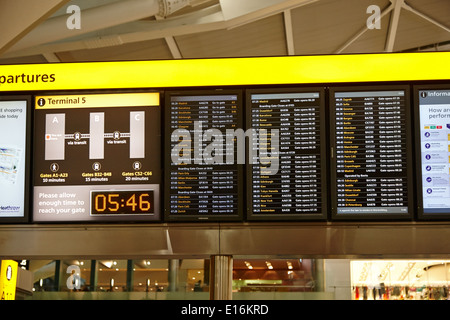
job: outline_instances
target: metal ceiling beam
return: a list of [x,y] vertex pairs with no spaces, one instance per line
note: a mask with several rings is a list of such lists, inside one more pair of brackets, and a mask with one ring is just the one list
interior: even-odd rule
[[[417,15],[431,23],[446,31],[450,33],[450,28],[440,23],[410,6],[403,1],[405,0],[391,0],[391,4],[380,13],[380,19],[382,18],[392,11],[394,11],[391,16],[390,25],[385,47],[385,51],[392,52],[398,27],[399,20],[399,16],[402,8],[403,9],[407,10]],[[354,42],[358,39],[366,32],[369,30],[366,25],[353,36],[337,49],[334,53],[342,53],[346,49]]]
[[249,23],[263,19],[267,17],[275,15],[291,9],[301,7],[318,1],[320,0],[248,0],[244,1],[240,0],[220,0],[223,14],[225,20],[231,23],[227,29],[233,29]]
[[385,46],[385,51],[388,52],[392,52],[393,50],[396,36],[399,22],[400,14],[402,8],[404,3],[404,0],[390,0],[394,7],[391,15],[387,39]]
[[[338,54],[340,54],[341,53],[366,32],[369,30],[366,23],[363,28],[362,28],[354,35],[342,45],[333,53]],[[391,3],[387,8],[383,9],[380,15],[380,20],[394,9],[394,5]]]
[[285,33],[287,48],[288,55],[295,55],[295,50],[293,34],[292,21],[291,10],[285,10],[283,13],[284,19]]
[[[170,51],[173,58],[176,59],[182,59],[182,56],[178,46],[173,36],[166,36],[168,37],[164,37],[166,43]],[[157,16],[156,15],[156,20],[162,20],[165,18]]]
[[413,8],[409,5],[405,3],[404,2],[402,8],[411,12],[415,14],[442,29],[449,33],[450,33],[450,28],[446,26],[417,10]]
[[168,47],[174,59],[182,59],[182,55],[174,38],[175,37],[165,37],[165,40]]
[[46,60],[51,63],[57,63],[61,62],[61,61],[56,54],[52,53],[44,53],[43,55]]
[[0,0],[0,28],[1,32],[0,43],[0,54],[5,52],[22,38],[35,27],[45,20],[66,3],[70,0],[43,0],[39,1],[19,0],[12,1],[8,0]]
[[175,9],[170,8],[167,0],[127,0],[114,2],[110,4],[84,10],[82,14],[82,27],[78,29],[68,29],[66,23],[70,15],[64,14],[51,18],[35,28],[20,41],[13,46],[9,51],[16,51],[68,38],[79,35],[85,34],[130,22],[158,15],[164,16],[178,10],[183,5],[188,5],[188,0],[182,0],[178,1]]
[[[3,56],[4,58],[40,54],[44,52],[56,52],[89,49],[92,43],[96,43],[96,47],[104,47],[111,46],[115,43],[121,44],[153,40],[184,35],[217,30],[231,29],[272,15],[281,13],[292,8],[309,4],[319,0],[289,0],[287,1],[279,1],[275,4],[269,7],[264,7],[259,10],[240,16],[235,16],[230,20],[226,19],[219,5],[182,16],[158,21],[136,21],[88,34],[30,48],[13,52],[9,52]],[[261,1],[261,5],[267,5],[267,1]]]
[[200,10],[193,13],[184,15],[179,17],[153,21],[135,21],[106,29],[77,36],[73,36],[69,38],[16,51],[11,51],[3,54],[2,58],[8,58],[24,56],[28,56],[50,52],[57,52],[97,48],[108,47],[125,43],[130,43],[163,38],[171,36],[214,30],[223,28],[222,24],[224,21],[220,6],[219,4],[211,7]]
[[286,0],[248,0],[244,1],[240,0],[220,0],[220,4],[225,20],[230,20],[262,10],[264,10],[269,13],[271,12],[271,8],[275,5],[283,4]]

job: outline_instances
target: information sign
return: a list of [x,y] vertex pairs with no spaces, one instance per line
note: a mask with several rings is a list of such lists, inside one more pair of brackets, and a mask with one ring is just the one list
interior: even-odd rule
[[450,86],[433,85],[414,87],[416,118],[416,135],[417,139],[416,148],[416,160],[418,176],[417,182],[418,188],[418,214],[419,218],[450,218]]
[[56,96],[36,96],[35,101],[35,135],[33,220],[38,222],[43,221],[112,221],[156,220],[160,219],[159,208],[161,170],[161,159],[160,106],[159,93],[151,92],[128,93],[60,95]]

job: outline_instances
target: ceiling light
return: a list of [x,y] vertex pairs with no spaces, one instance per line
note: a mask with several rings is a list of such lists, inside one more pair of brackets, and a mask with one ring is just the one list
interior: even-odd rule
[[113,264],[113,261],[100,261],[100,263],[108,268],[111,268]]

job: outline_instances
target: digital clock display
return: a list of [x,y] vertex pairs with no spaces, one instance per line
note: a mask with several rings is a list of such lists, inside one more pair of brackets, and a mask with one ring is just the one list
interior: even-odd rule
[[154,195],[153,190],[148,190],[134,191],[129,190],[125,191],[91,191],[91,215],[99,216],[100,215],[117,215],[154,214]]

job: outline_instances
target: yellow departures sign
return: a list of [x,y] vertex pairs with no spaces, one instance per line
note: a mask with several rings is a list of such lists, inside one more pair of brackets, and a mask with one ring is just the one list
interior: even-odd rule
[[234,58],[136,61],[70,63],[15,65],[0,65],[0,91],[68,90],[83,89],[104,89],[190,87],[248,85],[272,85],[287,84],[373,82],[439,80],[448,80],[450,72],[450,52],[422,52],[418,53],[395,53],[305,56]]
[[18,266],[18,262],[11,260],[4,260],[0,262],[1,262],[0,287],[0,300],[15,300],[16,285],[17,281]]

